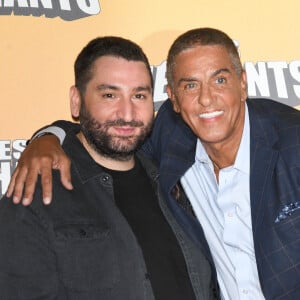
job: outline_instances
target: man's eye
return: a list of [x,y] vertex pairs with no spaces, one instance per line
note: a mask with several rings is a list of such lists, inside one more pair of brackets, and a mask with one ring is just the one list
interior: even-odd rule
[[143,94],[136,94],[134,98],[139,99],[144,99],[147,97]]
[[198,89],[198,84],[196,83],[187,83],[184,87],[185,90],[191,90]]
[[200,89],[200,84],[197,82],[188,82],[190,83],[185,83],[183,87],[183,93],[189,95],[189,94],[193,95],[198,93]]
[[227,80],[223,77],[220,77],[216,79],[216,83],[221,84],[225,83],[226,81]]
[[106,98],[113,98],[114,97],[113,94],[109,93],[103,94],[103,97]]

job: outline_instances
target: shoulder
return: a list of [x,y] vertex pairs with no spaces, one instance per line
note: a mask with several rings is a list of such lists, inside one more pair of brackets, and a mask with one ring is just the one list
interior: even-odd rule
[[260,115],[263,116],[268,116],[268,118],[275,117],[280,118],[284,118],[284,116],[288,116],[298,118],[300,117],[300,111],[293,107],[288,105],[271,99],[259,98],[252,98],[248,99],[247,98],[247,103],[250,113],[262,114]]
[[257,136],[262,137],[265,143],[271,145],[288,156],[295,157],[295,152],[300,153],[298,141],[300,140],[300,111],[290,106],[268,99],[248,99],[247,101],[249,113],[251,136]]
[[173,107],[171,102],[168,98],[162,105],[158,111],[156,116],[155,119],[155,126],[153,127],[162,127],[168,131],[169,131],[173,124],[174,127],[181,118],[180,115],[173,110]]
[[184,135],[189,135],[187,136],[193,135],[192,131],[184,121],[179,113],[177,113],[173,110],[173,106],[170,100],[168,99],[167,99],[160,108],[156,116],[153,130],[152,135],[157,135],[162,139],[166,138],[166,140],[168,139],[169,135],[174,133],[175,130],[177,135],[178,134],[182,133]]
[[295,128],[300,126],[300,111],[295,108],[279,102],[269,99],[258,98],[256,99],[247,99],[247,103],[249,112],[250,122],[254,120],[254,121],[259,122],[268,122],[272,124],[279,131],[283,129],[288,128],[295,127]]
[[156,114],[153,127],[150,135],[143,145],[141,149],[144,153],[151,157],[158,163],[160,160],[162,152],[164,148],[167,144],[172,134],[177,126],[177,124],[181,119],[180,115],[175,113],[173,109],[171,101],[168,98],[160,107]]

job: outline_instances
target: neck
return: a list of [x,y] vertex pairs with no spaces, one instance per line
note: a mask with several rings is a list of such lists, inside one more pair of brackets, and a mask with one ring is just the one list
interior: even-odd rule
[[213,151],[207,152],[209,157],[213,164],[215,170],[219,170],[225,168],[234,164],[238,148],[233,152],[225,154],[224,152],[219,152]]
[[214,169],[216,175],[218,175],[220,170],[227,167],[232,166],[235,162],[240,143],[241,139],[241,138],[237,139],[236,139],[234,143],[230,143],[230,145],[226,144],[218,145],[211,145],[213,144],[207,145],[203,145],[209,157],[212,162]]
[[77,135],[78,138],[81,142],[84,147],[95,162],[104,167],[108,169],[120,171],[125,171],[129,170],[133,168],[135,163],[134,156],[132,155],[128,160],[122,161],[111,158],[107,156],[102,155],[93,149],[86,140],[84,136],[80,131]]

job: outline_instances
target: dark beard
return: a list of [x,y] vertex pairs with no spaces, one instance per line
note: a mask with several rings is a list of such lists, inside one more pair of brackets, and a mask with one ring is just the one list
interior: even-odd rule
[[[108,157],[115,160],[122,161],[127,161],[132,158],[132,156],[143,143],[145,139],[150,132],[153,124],[153,119],[145,126],[143,122],[139,121],[134,121],[127,122],[122,119],[118,119],[113,121],[107,121],[103,123],[100,123],[94,119],[86,109],[84,103],[81,107],[79,118],[81,130],[87,141],[90,146],[98,153],[103,156]],[[140,135],[136,136],[126,136],[128,137],[120,136],[112,136],[108,134],[108,129],[112,126],[124,126],[141,127],[141,131]]]

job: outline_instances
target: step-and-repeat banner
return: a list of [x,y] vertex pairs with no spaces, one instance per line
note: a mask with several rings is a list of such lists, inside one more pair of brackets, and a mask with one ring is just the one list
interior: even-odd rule
[[0,0],[0,97],[1,101],[0,136],[0,196],[5,192],[12,172],[25,146],[25,142],[36,129],[57,119],[70,119],[68,94],[69,88],[73,83],[73,63],[78,53],[88,41],[98,36],[115,35],[131,39],[141,45],[148,56],[152,67],[155,84],[154,102],[157,109],[166,98],[165,60],[169,46],[177,36],[187,30],[197,27],[213,27],[223,30],[234,39],[239,49],[243,63],[247,72],[249,96],[271,98],[295,107],[300,107],[300,42],[299,21],[300,1],[255,0],[249,1],[234,0],[220,1],[196,0],[151,0],[129,0]]

